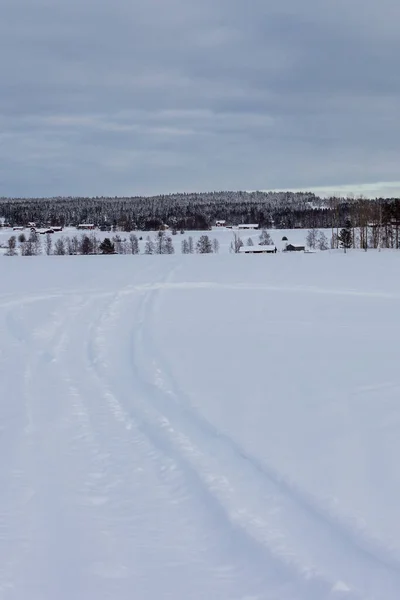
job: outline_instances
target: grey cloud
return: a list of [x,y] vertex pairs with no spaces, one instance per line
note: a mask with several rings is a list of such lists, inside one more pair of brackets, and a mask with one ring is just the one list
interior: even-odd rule
[[400,15],[400,6],[393,0],[322,3],[316,0],[251,1],[237,0],[85,0],[3,0],[0,34],[6,52],[0,55],[2,91],[0,98],[0,183],[2,195],[103,194],[152,193],[184,190],[321,187],[397,180],[399,122],[397,60],[400,44],[394,24]]

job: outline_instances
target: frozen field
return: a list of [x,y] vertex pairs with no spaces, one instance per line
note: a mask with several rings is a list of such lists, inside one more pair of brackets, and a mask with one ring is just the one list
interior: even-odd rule
[[259,256],[119,256],[0,258],[0,600],[328,600],[398,600],[400,596],[400,391],[399,354],[400,254],[393,251]]

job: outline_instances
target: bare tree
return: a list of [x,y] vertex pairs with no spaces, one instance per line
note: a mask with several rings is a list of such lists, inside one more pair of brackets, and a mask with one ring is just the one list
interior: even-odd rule
[[145,254],[154,254],[155,252],[155,248],[154,243],[150,236],[147,236],[146,240],[145,249]]
[[360,248],[366,251],[368,250],[368,226],[370,210],[370,201],[366,199],[361,195],[358,200],[357,207],[358,208],[357,215],[357,220],[359,227],[359,244]]
[[163,252],[165,254],[174,254],[175,252],[174,246],[171,237],[167,236],[164,243]]
[[188,237],[188,242],[189,254],[193,254],[194,252],[194,244],[193,237],[191,236]]
[[263,229],[259,237],[259,241],[260,245],[272,245],[273,243],[273,241],[269,233],[266,229]]
[[[65,255],[66,251],[64,238],[63,237],[57,239],[54,245],[54,254],[57,255]],[[67,245],[69,245],[70,239],[71,238],[67,238]]]
[[233,240],[231,243],[230,247],[230,251],[235,253],[239,253],[240,249],[243,245],[243,243],[239,235],[235,232],[233,234]]
[[13,256],[17,255],[16,246],[16,235],[15,237],[14,235],[10,237],[7,242],[7,248],[6,255],[9,256]]
[[45,250],[47,255],[50,255],[52,250],[52,241],[51,234],[47,233],[46,235],[45,246]]
[[131,234],[129,237],[130,250],[131,254],[139,254],[139,244],[137,236],[135,234]]
[[214,253],[218,253],[219,252],[220,244],[218,239],[216,238],[214,238],[212,242],[212,248]]
[[187,239],[183,239],[181,243],[181,250],[182,254],[189,254],[189,244]]
[[[74,253],[73,249],[74,251],[72,240],[69,236],[67,236],[62,238],[65,252],[63,252],[69,255],[73,255]],[[56,246],[58,240],[56,240],[55,245]]]
[[91,246],[91,253],[94,254],[99,254],[99,247],[100,243],[95,234],[96,233],[92,233],[90,236]]
[[156,238],[154,246],[155,246],[155,253],[158,254],[162,254],[164,253],[165,239],[166,236],[165,231],[161,230],[157,232]]
[[318,231],[315,229],[310,229],[308,232],[306,239],[306,243],[309,248],[314,249],[316,248],[318,236]]
[[332,230],[331,245],[332,249],[339,248],[339,235],[340,213],[339,209],[340,207],[340,200],[337,196],[333,196],[329,198],[329,202],[331,218],[331,226]]
[[32,247],[32,254],[36,256],[37,255],[41,254],[42,249],[41,244],[41,242],[39,234],[35,231],[31,231],[29,238],[30,243],[31,241]]
[[36,232],[31,232],[29,238],[25,242],[21,243],[20,247],[22,256],[33,256],[37,255],[41,253],[41,244],[39,236]]
[[74,236],[73,236],[71,240],[71,244],[72,254],[77,255],[79,252],[80,245],[78,237],[76,235]]
[[123,243],[121,238],[117,233],[112,239],[112,243],[114,244],[115,252],[118,254],[123,254]]
[[328,249],[328,241],[327,237],[323,231],[321,231],[318,237],[317,242],[317,248],[322,251],[324,251]]

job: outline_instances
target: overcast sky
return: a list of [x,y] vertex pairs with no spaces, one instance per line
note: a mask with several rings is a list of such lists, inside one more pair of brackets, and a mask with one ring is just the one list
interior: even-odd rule
[[394,0],[184,0],[1,0],[0,37],[0,195],[124,195],[229,189],[301,189],[346,190],[374,195],[382,190],[399,194],[400,140],[400,77],[398,59],[400,52],[400,1]]

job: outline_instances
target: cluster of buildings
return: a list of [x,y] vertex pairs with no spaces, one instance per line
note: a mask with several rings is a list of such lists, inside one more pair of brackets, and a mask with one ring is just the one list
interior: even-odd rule
[[[257,244],[259,245],[247,246],[243,246],[239,249],[239,253],[244,254],[273,254],[278,251],[275,245],[267,245]],[[225,220],[217,220],[215,224],[217,228],[234,229],[239,231],[252,230],[259,230],[260,228],[259,224],[249,223],[240,224],[236,226],[227,225]],[[305,252],[305,245],[289,243],[285,237],[282,241],[287,241],[283,250],[283,252]]]
[[[259,228],[259,224],[238,224],[235,228],[239,230],[258,230]],[[233,229],[234,227],[233,225],[227,225],[225,220],[217,220],[216,223],[216,227],[222,227],[228,229]]]
[[40,234],[45,234],[49,233],[51,234],[57,232],[63,231],[63,227],[61,226],[38,227],[36,223],[34,222],[28,222],[27,227],[23,226],[16,226],[12,227],[13,231],[23,231],[27,228],[32,232],[34,232]]

